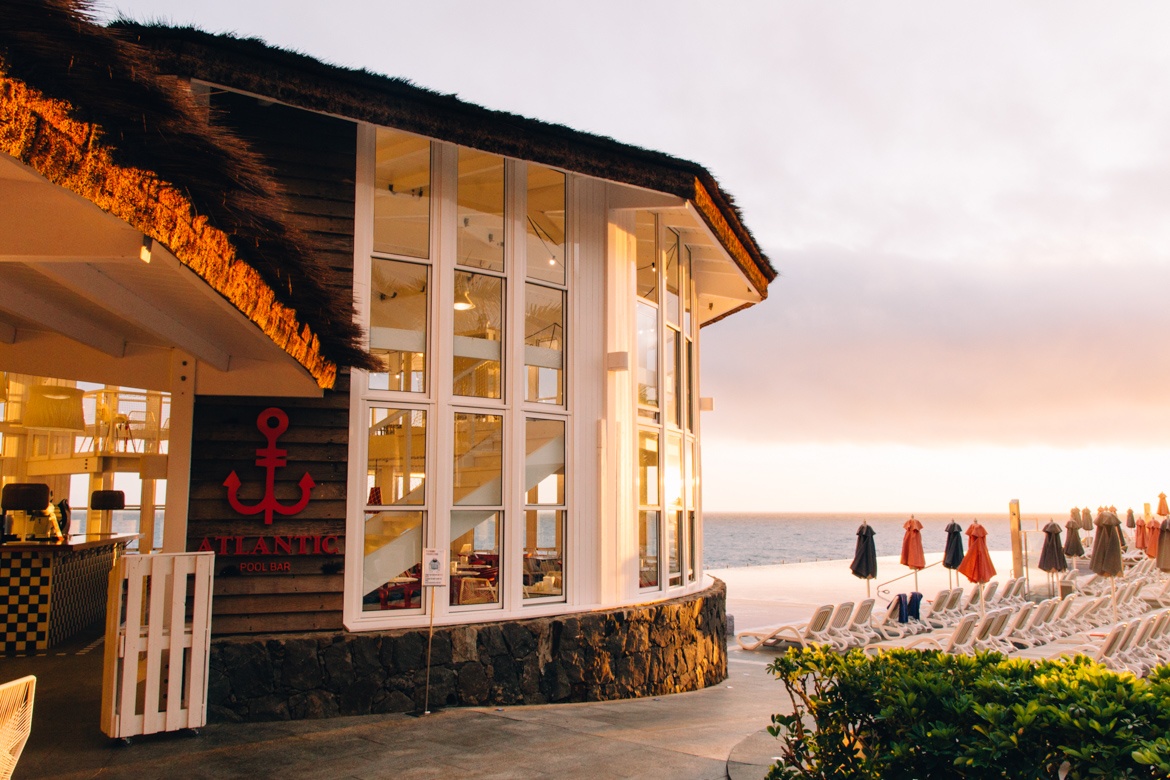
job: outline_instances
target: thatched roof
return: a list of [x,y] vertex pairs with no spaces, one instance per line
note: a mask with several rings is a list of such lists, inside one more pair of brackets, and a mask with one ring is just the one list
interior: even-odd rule
[[332,386],[339,366],[371,366],[373,360],[360,348],[362,333],[354,322],[353,298],[329,284],[331,271],[314,257],[312,240],[287,221],[284,200],[260,158],[229,132],[207,122],[187,89],[151,65],[151,56],[121,32],[94,24],[87,3],[78,0],[5,0],[0,6],[0,150],[17,158],[57,184],[80,194],[159,242],[218,291],[307,369],[323,388]]
[[271,47],[259,40],[211,34],[195,29],[142,24],[122,20],[113,26],[133,36],[138,43],[153,50],[155,63],[162,71],[268,97],[295,106],[410,131],[474,148],[670,194],[690,200],[762,296],[776,273],[744,224],[734,202],[705,168],[692,162],[562,126],[486,108],[419,87],[404,80],[327,64],[304,55]]

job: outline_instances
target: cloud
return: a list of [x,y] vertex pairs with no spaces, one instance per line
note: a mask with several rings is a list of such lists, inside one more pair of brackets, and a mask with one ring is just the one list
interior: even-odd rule
[[703,417],[705,436],[783,443],[816,442],[894,442],[913,446],[979,442],[1074,446],[1163,442],[1170,425],[1170,355],[1163,345],[1170,328],[1170,267],[1150,264],[970,266],[826,248],[778,254],[783,271],[766,303],[703,330],[702,393],[716,397],[716,411]]

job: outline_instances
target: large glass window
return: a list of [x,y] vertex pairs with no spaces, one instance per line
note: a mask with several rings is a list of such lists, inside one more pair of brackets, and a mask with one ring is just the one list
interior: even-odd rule
[[[423,548],[447,548],[450,581],[447,602],[436,606],[438,614],[529,607],[566,600],[567,539],[571,521],[566,463],[570,412],[567,382],[572,249],[568,208],[572,177],[561,171],[383,128],[374,130],[372,148],[363,145],[363,159],[374,167],[372,200],[373,220],[365,327],[380,370],[354,373],[354,410],[369,433],[353,437],[352,476],[361,480],[360,460],[367,461],[361,521],[351,516],[346,620],[360,597],[361,625],[383,627],[418,622],[431,603],[421,597]],[[427,457],[427,444],[435,445],[434,419],[440,419],[439,458]],[[353,593],[360,571],[361,593]]]
[[641,430],[638,435],[638,487],[639,509],[639,583],[641,588],[656,587],[659,583],[659,546],[660,500],[659,477],[660,439],[656,432]]
[[564,597],[564,543],[566,512],[565,487],[565,424],[564,420],[528,418],[526,422],[525,493],[525,527],[523,589],[525,599]]
[[671,229],[664,230],[665,239],[662,253],[666,311],[665,312],[667,322],[677,326],[679,322],[680,304],[680,290],[679,267],[680,242],[679,235]]
[[642,416],[657,417],[656,413],[659,403],[659,344],[658,309],[639,300],[637,307],[637,336],[638,342],[637,363],[638,403],[641,408],[639,412]]
[[457,505],[499,505],[502,500],[503,417],[499,415],[456,412],[454,430],[453,503]]
[[377,128],[376,141],[373,208],[374,212],[373,247],[376,252],[424,258],[428,257],[429,252],[431,187],[430,183],[431,147],[429,140],[395,130]]
[[364,529],[363,588],[363,611],[421,608],[420,580],[425,512],[417,510],[425,504],[427,414],[426,410],[374,407],[369,410],[369,423],[367,447],[367,494]]
[[504,220],[505,180],[503,157],[461,147],[458,154],[457,261],[460,265],[500,272],[504,271]]
[[665,341],[663,353],[663,380],[662,384],[665,419],[676,426],[680,425],[680,407],[679,403],[680,393],[679,383],[680,377],[678,361],[680,340],[678,331],[668,326],[665,330]]
[[636,280],[638,297],[654,302],[658,301],[657,288],[658,270],[657,251],[657,222],[654,213],[639,211],[636,215]]
[[371,291],[369,336],[371,354],[383,364],[385,370],[369,373],[369,388],[376,390],[389,390],[420,393],[426,391],[428,300],[428,267],[420,264],[374,258],[371,262]]
[[565,262],[565,196],[566,176],[561,172],[535,165],[528,165],[528,172],[526,229],[527,233],[526,258],[527,276],[531,279],[563,285],[566,279]]
[[563,291],[529,283],[525,287],[525,342],[524,357],[526,369],[525,401],[557,405],[564,405],[564,303],[565,295]]
[[475,604],[498,604],[500,600],[499,586],[500,580],[500,542],[502,529],[501,512],[489,510],[452,511],[450,531],[451,579],[449,599],[452,606]]
[[[636,278],[638,298],[636,304],[637,350],[637,407],[641,429],[639,443],[639,539],[641,558],[639,578],[642,588],[673,587],[696,581],[696,546],[698,494],[694,430],[697,399],[694,320],[694,298],[691,251],[679,233],[667,226],[652,212],[638,212],[635,221],[637,235]],[[661,467],[661,474],[655,473],[653,481],[647,469]],[[661,498],[654,493],[654,484],[661,484]]]
[[451,512],[449,533],[451,562],[450,604],[454,606],[474,604],[500,604],[500,545],[503,532],[503,419],[502,415],[456,412],[454,416],[454,457],[453,504],[461,508]]
[[680,585],[682,580],[683,508],[683,492],[685,476],[683,470],[682,439],[676,435],[671,435],[668,439],[668,444],[665,455],[664,482],[667,527],[666,532],[669,585]]
[[496,399],[503,398],[502,374],[503,360],[504,280],[499,277],[456,270],[454,295],[453,392],[457,395]]

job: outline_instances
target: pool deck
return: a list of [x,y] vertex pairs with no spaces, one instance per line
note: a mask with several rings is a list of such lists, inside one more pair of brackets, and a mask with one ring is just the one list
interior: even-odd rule
[[[212,724],[195,735],[181,733],[139,738],[127,747],[106,738],[98,729],[102,648],[92,635],[40,656],[0,658],[0,680],[36,673],[38,680],[33,733],[15,774],[14,779],[165,778],[327,778],[331,780],[393,778],[597,778],[763,778],[776,752],[777,742],[764,732],[772,713],[785,708],[780,688],[764,670],[774,651],[745,652],[729,642],[729,679],[702,691],[634,700],[534,706],[455,708],[420,717],[385,715],[255,724]],[[815,605],[865,599],[865,584],[848,573],[848,561],[817,562],[710,571],[728,584],[728,609],[738,631],[806,619]],[[919,590],[931,596],[947,583],[946,571],[937,566],[919,575]],[[893,558],[880,558],[877,584],[907,571]],[[1010,553],[992,553],[1001,581],[1010,567]],[[892,584],[891,593],[911,591],[912,577]]]

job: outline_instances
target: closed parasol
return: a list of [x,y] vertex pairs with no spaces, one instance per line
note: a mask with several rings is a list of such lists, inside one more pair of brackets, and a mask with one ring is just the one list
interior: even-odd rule
[[1167,502],[1167,497],[1165,493],[1160,493],[1157,514],[1161,516],[1166,516],[1170,515],[1170,507]]
[[1144,550],[1146,546],[1147,530],[1147,523],[1144,516],[1136,518],[1136,523],[1134,539],[1134,544],[1135,548]]
[[1084,556],[1085,552],[1079,535],[1080,525],[1080,521],[1078,517],[1077,519],[1070,519],[1066,524],[1067,535],[1063,550],[1066,556],[1075,557],[1079,557]]
[[1126,515],[1126,527],[1131,528],[1135,528],[1136,525],[1135,520],[1134,512],[1132,508],[1128,508]]
[[1068,569],[1068,563],[1062,548],[1060,539],[1061,527],[1051,520],[1042,530],[1045,536],[1038,564],[1039,568],[1049,574],[1049,592],[1055,596],[1057,592],[1054,576],[1057,572],[1062,572]]
[[1089,508],[1086,507],[1081,510],[1081,524],[1082,530],[1093,530],[1093,519]]
[[[996,573],[986,542],[987,530],[980,525],[978,520],[974,520],[967,530],[968,540],[968,552],[957,570],[973,583],[980,584],[988,582]],[[980,607],[982,612],[984,604],[980,598]]]
[[917,572],[926,567],[921,538],[921,530],[924,526],[912,515],[904,524],[905,534],[903,540],[900,563],[914,570],[915,576],[915,591],[918,590]]
[[854,559],[850,567],[852,572],[855,576],[866,580],[868,598],[870,587],[869,580],[875,578],[877,573],[877,559],[874,539],[875,533],[868,523],[864,521],[857,531],[857,541]]
[[1098,516],[1096,522],[1097,527],[1090,562],[1090,569],[1098,575],[1110,578],[1114,616],[1116,620],[1116,607],[1115,578],[1122,573],[1123,568],[1120,533],[1120,521],[1115,514],[1103,511]]
[[1146,535],[1144,549],[1147,556],[1152,559],[1157,557],[1162,524],[1156,517],[1153,521],[1148,523],[1146,529]]
[[1158,552],[1156,559],[1156,565],[1162,572],[1170,572],[1170,517],[1168,517],[1161,523]]
[[1042,530],[1045,535],[1045,539],[1042,548],[1038,565],[1041,570],[1051,573],[1068,570],[1068,565],[1061,544],[1061,527],[1051,520]]
[[948,569],[948,585],[950,585],[951,571],[957,569],[964,559],[964,549],[962,539],[962,527],[952,519],[945,529],[947,536],[942,564],[944,568]]

